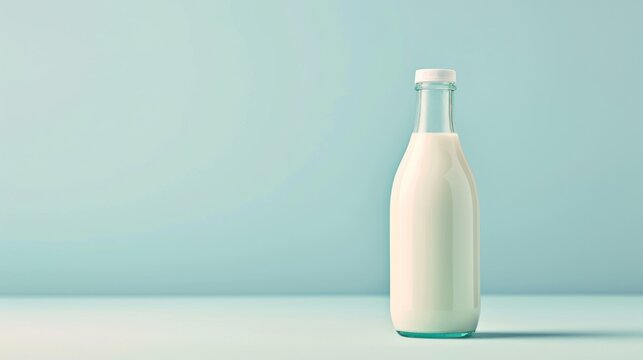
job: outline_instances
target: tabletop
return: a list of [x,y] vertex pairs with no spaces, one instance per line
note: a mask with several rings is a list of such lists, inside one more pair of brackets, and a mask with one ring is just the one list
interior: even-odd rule
[[333,359],[363,358],[368,359],[516,359],[592,359],[643,358],[643,296],[483,296],[480,324],[474,337],[459,339],[411,339],[398,336],[391,326],[387,296],[248,296],[238,297],[0,297],[0,358],[5,359]]

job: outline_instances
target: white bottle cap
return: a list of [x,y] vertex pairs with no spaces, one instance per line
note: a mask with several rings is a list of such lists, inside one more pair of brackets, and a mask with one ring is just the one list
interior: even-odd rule
[[439,82],[456,83],[456,71],[449,69],[418,69],[415,73],[415,83],[428,82]]

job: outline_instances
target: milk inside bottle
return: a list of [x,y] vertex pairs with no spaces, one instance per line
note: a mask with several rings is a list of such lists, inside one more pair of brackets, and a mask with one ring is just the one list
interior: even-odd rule
[[476,330],[480,309],[479,280],[479,208],[475,182],[462,150],[459,138],[453,127],[453,95],[456,77],[455,71],[442,69],[422,69],[417,71],[415,77],[418,105],[415,127],[393,182],[390,206],[390,309],[394,327],[400,335],[411,337],[462,337],[470,335]]

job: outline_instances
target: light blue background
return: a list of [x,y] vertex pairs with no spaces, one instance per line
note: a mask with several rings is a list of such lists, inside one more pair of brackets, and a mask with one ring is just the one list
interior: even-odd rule
[[388,203],[392,178],[412,130],[415,107],[413,72],[420,67],[447,67],[457,69],[456,127],[477,180],[481,202],[482,288],[484,293],[643,293],[643,145],[641,141],[643,84],[643,6],[634,2],[587,2],[331,1],[125,1],[115,2],[57,1],[1,1],[0,12],[0,294],[208,294],[259,293],[386,293],[388,288]]

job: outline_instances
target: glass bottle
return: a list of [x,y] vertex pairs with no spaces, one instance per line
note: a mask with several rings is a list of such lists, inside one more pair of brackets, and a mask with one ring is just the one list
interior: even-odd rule
[[479,276],[479,207],[475,182],[460,145],[459,138],[453,127],[453,96],[456,76],[455,71],[443,69],[422,69],[417,71],[415,77],[418,105],[415,127],[404,155],[396,173],[392,189],[390,208],[390,297],[391,315],[395,329],[401,336],[416,337],[464,337],[472,334],[477,326],[480,309]]

